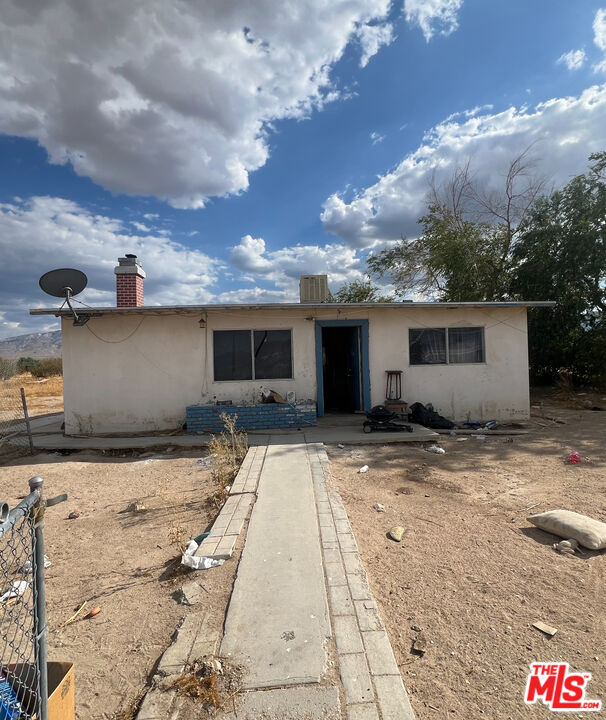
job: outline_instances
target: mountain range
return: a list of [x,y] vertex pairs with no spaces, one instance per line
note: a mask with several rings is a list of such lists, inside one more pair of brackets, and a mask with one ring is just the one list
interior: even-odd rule
[[5,358],[16,358],[23,357],[42,358],[61,357],[61,330],[56,331],[28,334],[7,338],[0,341],[0,357]]

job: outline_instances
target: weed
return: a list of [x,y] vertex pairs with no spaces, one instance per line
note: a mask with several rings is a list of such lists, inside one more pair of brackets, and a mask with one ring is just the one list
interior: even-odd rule
[[[226,429],[221,433],[212,437],[209,446],[209,452],[216,456],[212,469],[212,477],[219,485],[221,489],[214,494],[221,496],[226,493],[226,489],[233,481],[248,450],[247,432],[237,429],[237,415],[231,416],[221,412],[220,418]],[[224,501],[225,497],[217,497],[216,501]]]
[[212,714],[219,708],[224,708],[229,701],[240,691],[244,668],[231,662],[226,658],[216,658],[205,656],[194,661],[172,685],[180,694],[193,699],[208,713]]

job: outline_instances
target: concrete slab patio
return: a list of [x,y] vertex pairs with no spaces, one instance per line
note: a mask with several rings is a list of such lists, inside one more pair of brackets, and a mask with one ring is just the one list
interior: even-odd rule
[[[331,444],[376,444],[435,441],[439,436],[435,431],[413,424],[413,432],[374,432],[366,434],[362,430],[362,415],[350,415],[348,416],[328,416],[318,419],[318,426],[295,430],[282,430],[278,432],[262,431],[248,433],[250,445],[266,445],[303,442],[313,443],[320,442]],[[191,434],[183,433],[166,435],[138,434],[115,436],[92,436],[80,437],[64,435],[62,430],[63,413],[41,416],[30,419],[35,447],[41,450],[84,450],[123,449],[162,447],[178,447],[193,448],[207,446],[212,436],[208,434]]]

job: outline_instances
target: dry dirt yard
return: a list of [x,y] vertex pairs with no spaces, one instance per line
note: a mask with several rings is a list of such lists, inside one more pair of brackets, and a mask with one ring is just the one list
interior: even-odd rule
[[[205,531],[218,511],[210,498],[218,488],[208,469],[196,464],[199,453],[177,450],[173,452],[121,457],[81,451],[64,457],[49,452],[0,463],[1,498],[13,507],[28,490],[27,480],[36,474],[44,477],[46,498],[67,492],[69,500],[47,510],[45,522],[46,551],[53,565],[47,569],[46,593],[49,633],[49,659],[71,661],[75,664],[77,717],[81,720],[131,717],[120,713],[129,708],[140,694],[179,623],[188,612],[210,611],[211,629],[221,628],[240,551],[241,541],[233,557],[222,566],[204,571],[189,571],[180,565],[181,544]],[[187,607],[178,602],[180,585],[193,579],[205,587],[203,606]],[[101,612],[93,618],[80,620],[60,629],[60,624],[69,619],[85,600],[87,610],[99,605]],[[144,504],[146,512],[134,512],[126,508],[136,501]],[[80,515],[73,520],[67,517],[74,512]]]
[[[553,716],[545,705],[524,706],[523,693],[531,661],[567,661],[574,670],[593,673],[585,698],[606,700],[606,551],[569,559],[551,549],[557,538],[530,526],[527,515],[562,507],[606,521],[606,412],[544,405],[544,414],[563,419],[564,425],[536,417],[526,425],[530,434],[509,440],[503,436],[459,441],[447,435],[440,440],[446,455],[432,455],[421,446],[407,444],[329,448],[333,478],[342,495],[414,709],[419,720],[485,717],[496,720]],[[410,651],[416,633],[410,626],[421,628],[430,643],[423,657]],[[385,536],[393,525],[403,525],[407,531],[400,545]],[[530,626],[539,620],[559,629],[552,639]],[[579,451],[583,460],[576,466],[566,461],[571,451]],[[373,510],[374,503],[385,504],[385,514]],[[371,467],[365,475],[356,472],[365,463]]]

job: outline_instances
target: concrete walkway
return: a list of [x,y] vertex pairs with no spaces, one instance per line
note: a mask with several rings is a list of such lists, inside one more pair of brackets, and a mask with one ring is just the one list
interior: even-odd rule
[[324,645],[331,633],[312,481],[305,444],[269,446],[258,486],[258,498],[253,510],[226,621],[221,654],[235,657],[250,669],[243,683],[246,689],[284,686],[319,682],[324,671],[325,659]]
[[225,720],[317,720],[415,720],[379,611],[370,590],[353,533],[339,494],[329,481],[329,462],[323,444],[305,444],[299,436],[299,442],[271,445],[267,450],[246,539],[228,612],[220,655],[228,655],[248,668],[244,681],[245,692],[236,697],[235,712],[224,716]]
[[[35,447],[40,450],[86,450],[173,447],[195,448],[208,445],[212,436],[208,434],[147,435],[143,434],[113,437],[77,437],[63,435],[63,413],[56,414],[40,416],[31,419],[31,425]],[[332,444],[375,444],[435,441],[440,436],[434,431],[412,423],[413,432],[374,432],[366,434],[362,429],[363,416],[351,415],[347,423],[341,418],[339,424],[333,424],[330,418],[319,418],[318,425],[300,430],[283,430],[274,432],[258,431],[248,433],[250,445],[271,445],[283,442],[291,443],[302,442],[312,443],[321,442]]]

